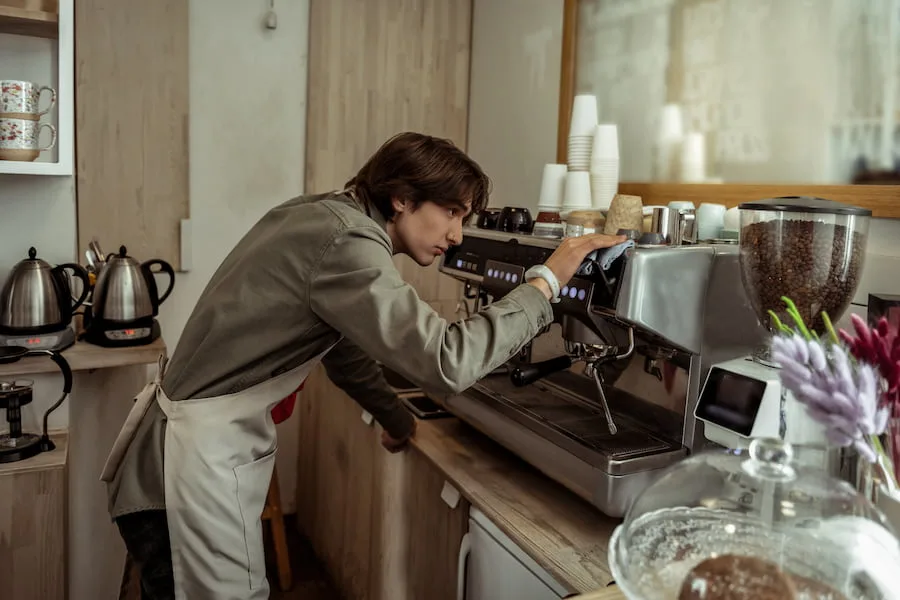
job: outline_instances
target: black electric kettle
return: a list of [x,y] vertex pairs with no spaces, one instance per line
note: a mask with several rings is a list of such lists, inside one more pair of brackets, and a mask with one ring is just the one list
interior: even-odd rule
[[[91,322],[98,323],[117,324],[127,326],[152,319],[158,315],[159,306],[168,298],[174,286],[175,275],[174,270],[166,261],[155,259],[140,263],[135,259],[127,255],[127,248],[121,245],[118,254],[110,254],[101,269],[93,289],[91,301]],[[168,286],[162,295],[159,294],[155,279],[156,273],[165,273],[169,279]]]
[[[0,292],[0,333],[15,335],[38,335],[62,330],[70,324],[75,309],[82,305],[90,289],[88,273],[82,266],[72,263],[65,263],[54,267],[38,257],[35,247],[28,249],[28,258],[16,264]],[[80,297],[73,298],[66,270],[82,281]]]

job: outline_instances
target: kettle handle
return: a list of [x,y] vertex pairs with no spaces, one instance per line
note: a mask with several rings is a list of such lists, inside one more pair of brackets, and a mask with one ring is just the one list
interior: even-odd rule
[[[167,298],[173,290],[175,278],[175,272],[171,265],[165,261],[160,259],[153,259],[142,263],[141,268],[152,277],[157,273],[165,273],[169,278],[169,283],[167,288],[163,294],[158,297],[157,304],[158,305],[162,304]],[[154,271],[150,268],[155,265],[159,265],[160,269],[159,271]]]
[[71,308],[73,311],[80,307],[84,302],[91,288],[88,272],[83,266],[73,263],[64,263],[56,266],[53,270],[61,273],[69,268],[75,277],[81,280],[82,284],[82,288],[80,297],[76,299],[72,298],[74,301]]

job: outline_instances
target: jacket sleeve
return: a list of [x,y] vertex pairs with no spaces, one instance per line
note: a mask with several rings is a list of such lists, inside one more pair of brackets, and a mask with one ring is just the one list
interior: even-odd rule
[[326,354],[322,361],[330,380],[345,392],[374,417],[383,428],[393,437],[399,439],[405,438],[412,431],[413,417],[401,402],[385,380],[382,370],[375,361],[353,343],[345,338]]
[[372,358],[385,364],[417,385],[438,392],[457,393],[467,388],[507,360],[551,322],[553,317],[550,303],[538,289],[530,285],[520,285],[500,300],[467,319],[450,323],[419,298],[414,288],[404,281],[392,261],[390,242],[378,226],[360,226],[339,231],[325,246],[317,269],[308,283],[311,308],[317,316],[355,344]]

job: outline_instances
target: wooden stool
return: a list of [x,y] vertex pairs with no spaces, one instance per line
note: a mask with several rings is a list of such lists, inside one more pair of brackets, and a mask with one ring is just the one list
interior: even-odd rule
[[275,467],[270,483],[265,506],[261,517],[263,521],[269,521],[273,548],[274,549],[280,589],[285,592],[292,588],[292,575],[283,516],[280,500],[280,492],[277,471]]

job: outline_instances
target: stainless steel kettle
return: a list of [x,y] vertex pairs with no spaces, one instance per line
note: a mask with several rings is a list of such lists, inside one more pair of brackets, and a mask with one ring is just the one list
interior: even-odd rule
[[[121,246],[118,254],[110,254],[103,265],[94,285],[91,303],[91,320],[121,323],[130,323],[157,316],[159,307],[169,296],[174,286],[175,275],[174,270],[166,261],[155,259],[140,263],[135,259],[127,255],[126,246]],[[168,286],[163,294],[159,295],[155,279],[156,273],[165,273],[169,278]],[[159,267],[159,271],[154,271],[152,267]]]
[[[87,272],[82,266],[72,263],[65,263],[54,267],[37,257],[36,248],[30,247],[27,258],[16,264],[0,292],[0,331],[7,334],[39,334],[62,330],[70,324],[74,310],[82,304],[90,289],[90,285]],[[81,294],[77,299],[73,298],[69,280],[66,274],[66,270],[71,270],[74,276],[81,280],[82,284]]]

